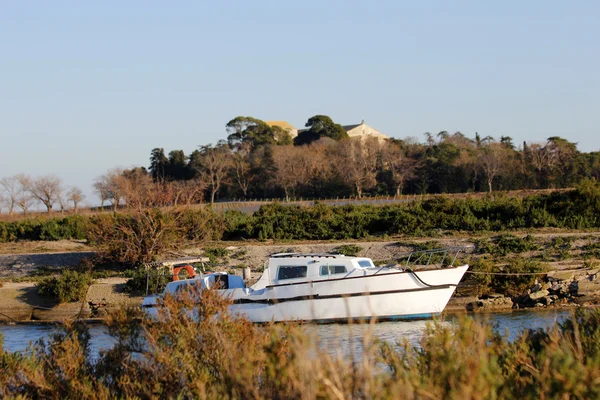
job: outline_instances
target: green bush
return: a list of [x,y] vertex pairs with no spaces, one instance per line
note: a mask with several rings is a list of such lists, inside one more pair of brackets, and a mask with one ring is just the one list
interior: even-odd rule
[[346,244],[338,246],[334,250],[334,252],[348,256],[356,256],[362,249],[360,246],[352,244]]
[[63,270],[62,275],[44,278],[36,284],[37,290],[39,295],[50,297],[56,300],[60,303],[80,301],[85,299],[89,287],[93,281],[92,276],[88,273],[82,273],[71,270]]
[[[548,270],[547,265],[533,259],[520,257],[510,260],[508,265],[497,265],[494,260],[486,257],[480,257],[469,260],[470,270],[475,274],[467,274],[466,285],[476,288],[478,295],[493,293],[499,293],[511,296],[517,296],[521,294],[538,279],[542,277],[541,275],[509,275],[512,274],[530,273],[537,274],[542,273]],[[484,274],[476,274],[480,272]]]
[[492,254],[498,255],[505,256],[511,253],[522,253],[528,251],[533,251],[539,248],[535,243],[534,236],[528,235],[522,238],[521,237],[517,237],[511,234],[504,234],[499,238],[495,244],[494,248],[492,250]]
[[208,247],[210,248],[205,248],[205,254],[209,259],[212,264],[218,263],[219,259],[220,259],[225,257],[229,255],[229,251],[226,249],[222,247]]
[[[440,196],[425,201],[382,205],[353,205],[331,206],[321,203],[308,207],[275,203],[264,205],[252,215],[236,211],[228,211],[221,215],[207,208],[189,209],[181,211],[147,210],[141,213],[117,214],[104,214],[92,217],[72,216],[61,218],[29,218],[14,222],[0,222],[0,241],[33,240],[85,239],[98,243],[105,243],[115,238],[121,240],[141,227],[150,216],[152,229],[172,225],[179,241],[182,237],[195,242],[213,239],[306,240],[348,240],[379,236],[439,234],[450,231],[479,232],[499,232],[511,230],[546,227],[569,229],[600,228],[600,183],[584,182],[579,188],[569,191],[535,195],[521,199],[504,196],[489,196],[478,199],[452,199]],[[504,235],[496,244],[497,254],[518,253],[536,248],[530,240]],[[165,244],[165,249],[173,244],[172,235],[168,234],[153,244]],[[129,259],[152,258],[149,251],[138,252],[136,257],[124,257]],[[140,240],[139,248],[148,248],[149,241]],[[114,248],[113,255],[123,258]]]
[[134,270],[127,270],[125,274],[129,279],[124,286],[124,291],[131,294],[142,295],[146,294],[146,290],[148,289],[148,293],[161,293],[164,289],[167,283],[173,280],[170,270],[167,268],[153,268],[147,269],[143,268],[139,268]]

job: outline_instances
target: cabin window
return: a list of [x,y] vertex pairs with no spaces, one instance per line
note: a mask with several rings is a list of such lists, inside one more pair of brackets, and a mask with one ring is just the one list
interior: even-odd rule
[[363,268],[372,267],[374,266],[372,262],[369,260],[359,260],[358,263],[360,267],[365,267]]
[[320,274],[327,276],[325,275],[343,274],[347,273],[347,269],[346,266],[342,265],[322,265],[320,270]]
[[292,279],[299,278],[303,278],[307,276],[307,265],[302,265],[300,266],[281,266],[279,267],[277,279],[280,280]]

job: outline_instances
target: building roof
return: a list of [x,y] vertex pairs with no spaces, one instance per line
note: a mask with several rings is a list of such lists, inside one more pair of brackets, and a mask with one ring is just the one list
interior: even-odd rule
[[341,126],[345,129],[344,130],[348,131],[353,129],[361,125],[362,125],[362,123],[360,124],[347,125],[343,125]]
[[270,127],[277,126],[284,129],[285,130],[292,130],[290,131],[296,130],[296,128],[286,121],[265,121],[267,125],[272,126]]

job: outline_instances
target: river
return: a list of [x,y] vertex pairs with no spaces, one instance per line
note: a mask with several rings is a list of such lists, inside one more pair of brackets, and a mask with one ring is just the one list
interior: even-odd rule
[[[428,321],[424,320],[406,321],[384,322],[372,325],[342,324],[316,325],[308,325],[307,330],[318,337],[322,347],[347,353],[353,350],[360,352],[361,340],[366,333],[370,331],[376,338],[393,343],[406,339],[413,344],[417,345],[424,332]],[[551,310],[535,311],[526,310],[501,313],[471,314],[471,317],[478,321],[492,324],[499,333],[507,333],[509,340],[514,339],[523,330],[549,327],[571,315],[571,310],[549,309]],[[58,328],[53,325],[23,324],[19,325],[0,325],[0,331],[4,337],[4,349],[10,352],[26,350],[29,344],[40,339],[48,339]],[[106,327],[101,324],[93,324],[89,326],[91,337],[90,343],[92,355],[97,355],[100,350],[110,348],[114,343],[114,339],[109,335]],[[456,321],[456,315],[446,315],[446,322]]]

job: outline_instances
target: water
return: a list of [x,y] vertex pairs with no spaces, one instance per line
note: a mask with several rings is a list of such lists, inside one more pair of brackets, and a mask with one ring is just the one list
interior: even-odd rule
[[[306,329],[319,338],[321,348],[333,351],[341,351],[347,354],[353,351],[360,351],[361,342],[364,335],[370,332],[375,337],[391,343],[395,343],[404,339],[417,345],[424,332],[428,321],[424,320],[417,321],[405,321],[385,322],[372,325],[355,325],[340,324],[320,325],[308,325]],[[475,320],[491,324],[501,333],[507,333],[509,340],[514,339],[519,333],[526,329],[548,328],[572,315],[570,310],[545,310],[543,311],[525,311],[485,314],[472,314]],[[10,352],[26,350],[29,344],[40,339],[49,339],[53,333],[57,332],[58,327],[50,325],[31,325],[0,325],[0,331],[4,337],[4,349]],[[89,326],[91,337],[90,345],[92,355],[96,357],[101,349],[107,349],[113,346],[115,342],[113,338],[109,336],[107,328],[100,324],[94,324]],[[449,321],[456,319],[452,314],[445,318]]]

